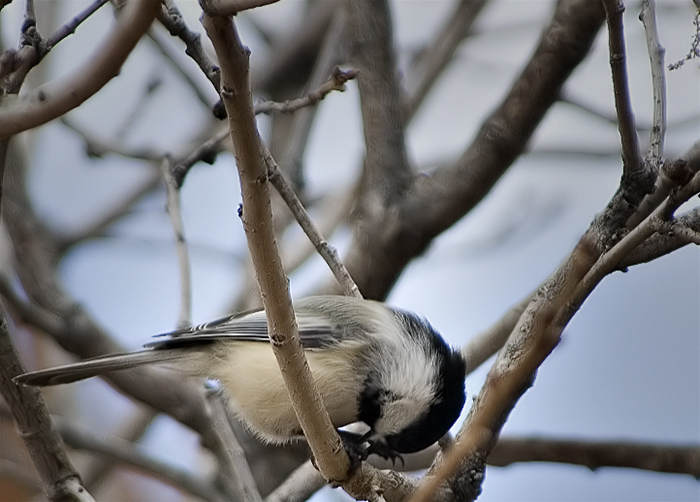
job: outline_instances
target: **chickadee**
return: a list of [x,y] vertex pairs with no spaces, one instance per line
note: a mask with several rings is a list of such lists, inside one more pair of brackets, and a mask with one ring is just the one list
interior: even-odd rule
[[[298,300],[294,305],[301,340],[319,391],[335,428],[362,421],[371,429],[365,436],[340,430],[346,444],[364,445],[362,459],[372,452],[390,458],[424,449],[446,434],[460,414],[465,402],[465,362],[460,353],[450,348],[434,328],[426,321],[413,314],[374,301],[338,296],[319,296]],[[283,443],[301,436],[302,432],[269,342],[265,312],[258,310],[234,315],[192,328],[166,334],[164,339],[147,344],[143,350],[130,353],[103,356],[56,368],[27,373],[14,378],[19,383],[41,386],[69,383],[104,373],[149,363],[169,363],[191,376],[217,378],[228,394],[234,410],[257,436],[270,443]]]

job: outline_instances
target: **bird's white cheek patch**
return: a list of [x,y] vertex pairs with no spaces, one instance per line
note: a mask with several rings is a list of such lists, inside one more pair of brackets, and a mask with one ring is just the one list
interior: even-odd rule
[[412,423],[422,417],[426,413],[422,410],[427,410],[429,405],[422,402],[419,403],[412,399],[399,399],[385,404],[382,415],[375,425],[375,431],[383,435],[389,435],[398,433]]

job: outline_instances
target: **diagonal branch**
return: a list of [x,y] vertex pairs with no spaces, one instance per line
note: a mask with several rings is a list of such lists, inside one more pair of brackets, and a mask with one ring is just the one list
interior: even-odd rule
[[437,30],[437,35],[428,47],[423,50],[410,65],[406,79],[406,105],[409,117],[413,117],[422,104],[432,87],[449,63],[457,48],[467,35],[476,19],[488,0],[460,0],[447,18],[445,25]]
[[[483,199],[522,152],[535,129],[556,100],[561,88],[572,72],[586,56],[604,19],[604,11],[599,2],[587,0],[563,0],[558,3],[551,22],[544,32],[532,57],[503,101],[482,126],[475,139],[456,163],[439,168],[434,174],[415,177],[391,210],[378,215],[370,214],[374,221],[363,221],[363,232],[357,232],[346,260],[346,265],[366,298],[383,299],[409,261],[424,251],[433,239],[465,215]],[[394,186],[398,183],[393,179],[390,186]]]
[[160,5],[160,0],[141,0],[137,2],[129,2],[120,16],[115,27],[107,36],[92,58],[63,82],[46,84],[34,90],[21,99],[5,106],[0,114],[0,138],[5,138],[26,130],[39,126],[64,114],[80,105],[97,92],[108,82],[118,74],[122,65],[150,25]]
[[294,215],[302,229],[316,249],[319,255],[324,259],[336,278],[343,288],[346,296],[362,297],[357,286],[340,260],[336,250],[327,242],[314,224],[297,196],[283,175],[266,146],[262,145],[264,158],[270,181]]

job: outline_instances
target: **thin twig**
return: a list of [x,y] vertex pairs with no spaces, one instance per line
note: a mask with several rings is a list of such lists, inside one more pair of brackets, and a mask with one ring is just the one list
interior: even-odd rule
[[62,26],[50,36],[46,39],[45,44],[47,52],[51,50],[56,45],[66,37],[74,33],[79,25],[86,20],[100,8],[110,0],[96,0],[84,10],[76,16],[69,22]]
[[171,66],[182,78],[204,106],[210,108],[213,104],[213,99],[205,93],[205,91],[180,63],[175,53],[174,49],[168,41],[164,40],[160,32],[152,27],[146,34],[148,36],[165,59]]
[[360,291],[345,267],[342,263],[335,248],[328,243],[313,223],[298,197],[284,177],[267,147],[263,143],[263,156],[267,167],[269,179],[294,215],[300,226],[321,256],[325,261],[344,290],[346,295],[362,298]]
[[435,36],[428,46],[411,62],[406,79],[406,94],[405,99],[407,111],[407,119],[410,120],[418,110],[431,89],[451,60],[456,50],[469,32],[482,9],[489,0],[460,0],[446,18],[445,24],[438,29]]
[[622,0],[604,0],[603,4],[605,8],[608,25],[610,58],[616,107],[621,141],[624,176],[633,181],[642,169],[642,163],[636,129],[634,115],[632,110],[628,84],[628,78],[626,66],[626,54],[623,25],[623,13],[625,9]]
[[187,244],[185,238],[181,212],[180,191],[176,181],[171,178],[172,164],[170,158],[166,156],[161,164],[161,173],[167,189],[167,196],[166,209],[171,221],[176,240],[176,245],[180,277],[180,304],[177,327],[181,329],[187,328],[191,326],[191,299],[192,295],[191,286],[191,273],[189,255]]
[[209,164],[213,164],[217,156],[224,148],[223,143],[231,137],[228,128],[220,130],[214,135],[181,159],[173,163],[172,171],[171,175],[179,188],[183,185],[185,178],[192,166],[201,161]]
[[[301,190],[304,185],[304,170],[303,161],[305,152],[308,145],[313,125],[319,109],[317,106],[311,106],[297,112],[293,117],[286,119],[278,117],[273,120],[270,136],[271,144],[280,138],[276,151],[276,157],[284,173],[288,176],[294,190]],[[348,33],[347,12],[345,8],[336,8],[330,24],[322,40],[321,49],[318,54],[308,79],[307,89],[312,89],[323,85],[324,81],[337,65],[342,63],[348,40]],[[282,226],[290,222],[281,216],[277,232],[282,231]]]
[[652,128],[651,128],[648,151],[645,157],[645,161],[659,168],[662,161],[667,124],[666,115],[666,89],[664,59],[665,49],[660,43],[657,27],[655,9],[655,0],[643,0],[640,17],[645,29],[645,36],[649,55],[652,78],[653,98],[654,102]]
[[160,162],[165,153],[148,146],[140,147],[133,147],[123,143],[119,139],[115,139],[108,141],[101,140],[94,134],[86,130],[71,119],[65,116],[58,118],[62,124],[70,130],[77,134],[84,143],[86,156],[94,158],[101,158],[108,154],[112,154],[132,159],[143,160],[152,162],[156,161]]
[[316,104],[325,98],[327,94],[335,90],[341,92],[345,90],[345,83],[349,80],[354,79],[357,75],[359,71],[351,69],[344,71],[337,67],[333,71],[331,78],[324,84],[315,90],[300,98],[279,103],[271,101],[260,100],[255,106],[255,114],[269,114],[274,112],[283,113],[292,113],[302,108]]
[[[343,71],[336,67],[329,80],[305,96],[285,103],[279,103],[268,101],[259,101],[254,108],[254,114],[278,112],[289,112],[296,111],[305,106],[310,106],[317,103],[334,90],[343,91],[345,82],[356,77],[358,71],[352,70]],[[193,165],[200,161],[211,164],[215,161],[216,157],[224,148],[223,144],[230,136],[228,129],[222,129],[191,152],[181,159],[175,162],[172,168],[172,175],[179,187],[183,184],[186,176]]]
[[671,71],[676,70],[683,66],[686,62],[700,57],[700,0],[694,0],[694,2],[698,8],[697,12],[694,18],[693,23],[695,30],[689,51],[685,57],[669,65],[668,69]]
[[470,341],[461,348],[461,352],[465,358],[467,371],[467,375],[475,370],[489,358],[498,352],[505,343],[520,317],[534,296],[533,292],[509,309],[500,319],[486,330],[473,337]]
[[129,2],[118,19],[115,27],[106,37],[89,60],[59,84],[44,84],[17,101],[5,107],[0,115],[0,137],[4,138],[43,124],[64,114],[78,106],[101,89],[108,82],[118,74],[122,65],[150,25],[160,5],[160,0],[141,0],[137,2]]
[[199,34],[189,29],[180,11],[172,0],[164,0],[161,8],[156,16],[160,23],[168,30],[171,35],[179,38],[184,42],[186,47],[185,52],[189,57],[193,59],[218,93],[220,84],[219,67],[213,63],[206,53],[201,43]]
[[230,416],[230,405],[226,402],[225,397],[220,390],[210,390],[207,395],[209,404],[211,408],[214,432],[219,435],[221,444],[226,446],[220,452],[219,459],[222,469],[228,493],[232,500],[239,500],[247,502],[261,502],[262,500],[246,457],[245,453],[232,429],[232,423],[233,417]]

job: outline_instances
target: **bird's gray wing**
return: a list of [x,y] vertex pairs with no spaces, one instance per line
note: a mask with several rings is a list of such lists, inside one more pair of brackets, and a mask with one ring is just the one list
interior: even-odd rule
[[[256,311],[226,317],[191,328],[159,335],[159,339],[146,345],[143,350],[128,353],[100,356],[64,366],[31,372],[18,376],[14,380],[19,383],[40,386],[69,383],[112,371],[130,368],[141,365],[160,362],[172,362],[187,357],[189,351],[181,349],[201,347],[216,341],[234,341],[269,342],[266,317],[264,311]],[[296,314],[303,348],[312,350],[335,345],[342,339],[343,330],[318,314]]]
[[[225,317],[188,329],[176,331],[156,336],[164,338],[146,344],[145,347],[153,349],[171,349],[205,344],[217,341],[244,341],[269,343],[267,322],[264,310],[244,314]],[[341,327],[320,316],[313,314],[297,313],[297,322],[302,346],[306,349],[316,349],[336,345],[342,338],[344,333]]]

